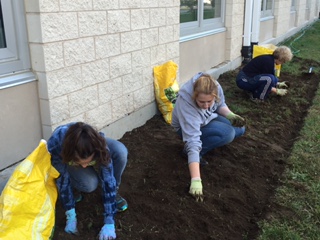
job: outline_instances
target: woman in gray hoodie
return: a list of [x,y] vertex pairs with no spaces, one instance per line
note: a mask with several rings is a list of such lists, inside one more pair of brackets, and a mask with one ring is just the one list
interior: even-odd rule
[[202,185],[200,171],[200,164],[202,156],[212,149],[228,144],[238,137],[245,133],[245,120],[240,116],[232,112],[228,107],[225,101],[223,90],[219,83],[207,74],[200,72],[182,86],[178,94],[172,116],[172,125],[177,132],[181,137],[185,145],[182,153],[188,157],[189,170],[191,177],[191,183],[189,193],[195,197],[197,201],[203,199]]

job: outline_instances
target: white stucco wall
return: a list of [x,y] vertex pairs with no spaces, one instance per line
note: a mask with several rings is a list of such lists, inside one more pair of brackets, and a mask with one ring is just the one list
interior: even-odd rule
[[0,170],[9,166],[23,159],[32,152],[34,148],[38,145],[42,136],[40,125],[41,123],[39,111],[37,87],[37,81],[32,82],[0,90],[0,146]]

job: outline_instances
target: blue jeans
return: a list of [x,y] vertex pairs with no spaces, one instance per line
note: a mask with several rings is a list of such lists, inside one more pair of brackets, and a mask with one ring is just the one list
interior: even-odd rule
[[[223,146],[231,142],[236,138],[243,135],[245,132],[245,128],[243,127],[234,127],[228,119],[220,115],[218,115],[218,117],[214,119],[206,125],[200,128],[202,135],[201,134],[200,139],[202,142],[202,149],[200,152],[200,156],[204,155],[211,150],[215,148]],[[182,137],[182,135],[181,128],[177,133]]]
[[247,76],[246,75],[243,71],[240,71],[236,79],[236,83],[239,88],[250,92],[252,93],[253,98],[264,100],[269,96],[272,87],[275,87],[278,81],[277,77],[271,74],[265,74],[257,75],[251,78]]
[[[70,176],[71,182],[71,186],[79,191],[88,193],[94,191],[98,187],[99,181],[99,174],[95,171],[94,167],[88,167],[84,168],[80,166],[72,166],[68,165],[68,171]],[[106,138],[107,144],[109,148],[114,170],[114,176],[116,180],[116,185],[118,189],[121,182],[121,177],[124,170],[126,166],[127,162],[128,151],[124,144],[116,140],[110,138]]]
[[204,155],[211,150],[215,148],[223,146],[231,142],[236,138],[243,135],[245,131],[245,127],[236,127],[232,126],[230,121],[224,117],[220,115],[218,115],[218,117],[214,119],[206,125],[201,128],[202,135],[201,135],[200,139],[202,142],[202,149],[200,153],[200,157]]

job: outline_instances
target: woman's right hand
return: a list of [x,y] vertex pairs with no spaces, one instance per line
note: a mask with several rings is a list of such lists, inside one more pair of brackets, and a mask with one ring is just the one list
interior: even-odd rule
[[114,224],[105,224],[102,228],[99,234],[99,240],[109,240],[116,239],[115,227]]
[[77,235],[78,234],[77,223],[76,215],[75,210],[74,208],[71,209],[65,212],[67,220],[66,223],[65,232]]
[[200,178],[192,178],[191,181],[189,192],[194,198],[195,196],[196,201],[201,201],[202,203],[203,199],[203,191],[202,182]]

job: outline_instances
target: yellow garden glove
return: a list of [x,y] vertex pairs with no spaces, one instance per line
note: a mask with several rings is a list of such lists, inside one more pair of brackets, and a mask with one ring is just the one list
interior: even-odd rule
[[278,88],[288,88],[289,87],[286,82],[278,82],[276,86]]
[[283,96],[287,94],[288,90],[286,89],[278,89],[277,87],[276,92],[276,94],[280,96]]
[[189,192],[194,198],[195,196],[196,201],[201,201],[202,203],[203,199],[203,195],[202,188],[203,190],[202,183],[202,182],[200,178],[192,178],[191,181],[190,190],[189,188]]
[[239,115],[235,114],[232,112],[231,112],[227,114],[226,118],[230,120],[234,126],[239,127],[245,126],[246,122],[244,118],[243,118]]

